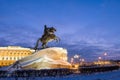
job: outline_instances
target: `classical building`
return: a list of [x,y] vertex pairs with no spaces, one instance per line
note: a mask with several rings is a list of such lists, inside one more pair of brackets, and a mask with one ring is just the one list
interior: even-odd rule
[[32,54],[34,51],[34,50],[29,49],[31,48],[25,48],[17,46],[9,46],[7,47],[0,47],[0,67],[5,66],[11,65],[12,64],[16,61],[25,57]]

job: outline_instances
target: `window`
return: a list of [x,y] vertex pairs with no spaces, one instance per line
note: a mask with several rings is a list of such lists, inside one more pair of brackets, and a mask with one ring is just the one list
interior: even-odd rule
[[12,60],[12,57],[10,57],[10,60]]
[[28,53],[29,56],[31,53]]
[[8,60],[8,57],[6,57],[6,60]]

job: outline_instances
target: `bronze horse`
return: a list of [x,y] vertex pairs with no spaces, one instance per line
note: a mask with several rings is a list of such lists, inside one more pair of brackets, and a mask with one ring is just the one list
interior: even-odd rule
[[54,40],[58,41],[57,42],[61,39],[55,35],[54,32],[56,32],[56,29],[53,27],[47,27],[45,24],[44,29],[44,33],[41,38],[38,39],[36,43],[36,45],[34,49],[37,50],[38,48],[39,42],[43,43],[42,44],[42,48],[47,48],[47,43],[52,41]]

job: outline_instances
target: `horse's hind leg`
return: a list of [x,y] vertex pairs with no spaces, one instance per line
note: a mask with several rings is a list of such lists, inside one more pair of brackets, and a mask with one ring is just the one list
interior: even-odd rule
[[42,43],[42,47],[43,49],[48,47],[47,46],[46,47],[47,43]]
[[45,46],[45,43],[42,43],[42,47],[44,50]]
[[35,46],[34,49],[37,50],[40,40],[40,37],[37,41]]

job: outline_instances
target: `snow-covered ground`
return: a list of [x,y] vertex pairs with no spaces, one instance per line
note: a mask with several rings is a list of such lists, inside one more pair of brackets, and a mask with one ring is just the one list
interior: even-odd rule
[[25,78],[0,78],[0,80],[120,80],[120,70],[116,71],[108,72],[99,73],[89,74],[90,75],[86,74],[81,74],[77,75],[73,74],[75,75],[64,76],[50,77],[31,77],[27,78],[29,77]]

